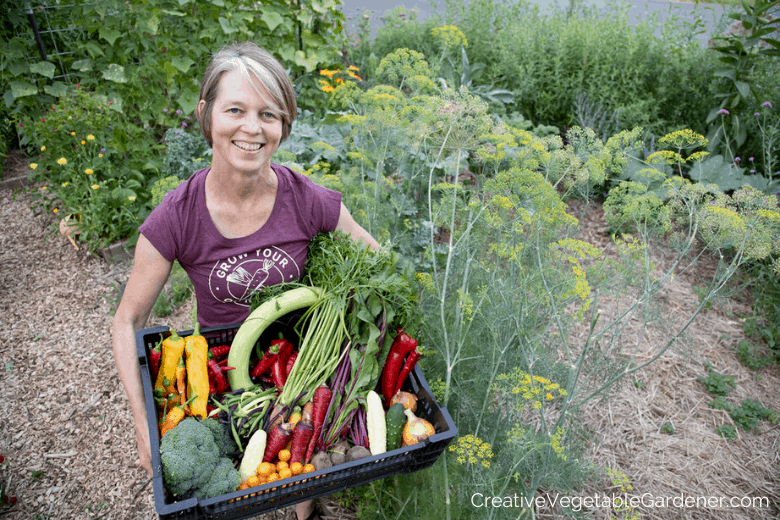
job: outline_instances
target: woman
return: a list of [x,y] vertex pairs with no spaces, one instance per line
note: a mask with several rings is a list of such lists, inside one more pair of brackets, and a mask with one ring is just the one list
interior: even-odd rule
[[[128,397],[135,424],[140,463],[151,474],[150,442],[135,344],[135,333],[142,328],[169,275],[173,261],[178,260],[192,280],[198,303],[198,322],[205,327],[231,324],[243,321],[248,316],[250,296],[260,288],[296,279],[302,272],[310,239],[320,231],[340,230],[376,249],[379,245],[351,216],[338,193],[318,186],[307,178],[270,162],[273,154],[290,133],[297,109],[293,87],[280,63],[262,48],[250,43],[227,46],[214,56],[203,77],[196,114],[201,130],[214,153],[211,166],[194,174],[166,197],[141,226],[132,270],[113,323],[113,349],[118,372]],[[295,506],[299,519],[314,518],[311,501]]]

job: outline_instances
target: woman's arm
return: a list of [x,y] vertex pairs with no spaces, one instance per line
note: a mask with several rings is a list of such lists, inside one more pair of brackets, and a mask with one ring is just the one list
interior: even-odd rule
[[128,398],[135,426],[140,463],[143,468],[152,474],[150,441],[139,366],[135,342],[135,335],[144,325],[170,273],[172,264],[163,257],[145,237],[141,234],[135,249],[134,264],[120,303],[114,317],[113,328],[113,350],[116,367]]
[[338,223],[336,229],[337,229],[349,235],[353,240],[364,243],[369,245],[369,249],[373,250],[380,247],[379,243],[361,226],[356,222],[344,204],[342,202]]

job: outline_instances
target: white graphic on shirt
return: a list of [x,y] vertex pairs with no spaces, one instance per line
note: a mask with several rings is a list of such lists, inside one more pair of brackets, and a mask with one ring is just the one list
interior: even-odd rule
[[[225,303],[233,303],[243,306],[249,306],[251,297],[255,292],[264,287],[270,278],[272,284],[297,279],[300,275],[300,271],[295,261],[285,252],[277,247],[259,249],[253,252],[238,255],[216,262],[209,276],[209,285],[212,295],[219,301]],[[272,277],[272,272],[278,275]]]

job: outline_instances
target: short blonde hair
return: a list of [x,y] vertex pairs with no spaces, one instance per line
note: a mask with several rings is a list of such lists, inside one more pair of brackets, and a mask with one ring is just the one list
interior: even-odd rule
[[202,78],[199,99],[205,101],[202,111],[197,109],[195,115],[202,133],[210,146],[212,145],[211,130],[213,106],[218,96],[220,80],[225,72],[239,72],[257,90],[255,80],[271,95],[271,101],[281,108],[282,131],[281,142],[288,137],[297,114],[297,103],[294,89],[287,73],[279,61],[264,49],[251,42],[244,42],[225,46],[214,55]]

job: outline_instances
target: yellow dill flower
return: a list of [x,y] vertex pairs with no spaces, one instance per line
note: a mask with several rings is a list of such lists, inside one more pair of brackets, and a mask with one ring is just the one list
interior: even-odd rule
[[456,444],[451,445],[448,449],[456,455],[456,461],[461,464],[480,464],[486,468],[490,468],[490,460],[494,456],[491,445],[472,434],[468,434],[459,438]]
[[85,170],[85,174],[89,175],[93,173],[94,173],[93,170],[88,168],[88,169]]
[[90,134],[85,138],[89,141],[91,141],[95,140],[95,136],[91,134]]
[[689,129],[683,129],[668,134],[659,139],[659,142],[679,149],[682,148],[686,148],[694,146],[699,147],[703,147],[708,144],[708,140],[703,136]]
[[32,163],[28,166],[32,169],[35,170],[37,168],[38,164],[36,163]]
[[651,163],[665,162],[671,165],[684,161],[683,160],[679,153],[669,150],[660,150],[652,154],[647,158],[647,162],[653,164]]
[[705,157],[709,155],[710,155],[710,153],[705,151],[699,151],[692,153],[686,160],[686,161],[691,163],[700,161],[701,160]]
[[67,159],[63,157],[60,157],[56,162],[61,165],[63,165],[67,164]]
[[555,434],[552,435],[550,445],[557,455],[561,460],[566,461],[565,447],[561,445],[561,441],[566,431],[560,427],[558,427]]
[[468,42],[462,31],[457,27],[453,25],[446,25],[440,27],[432,28],[431,33],[434,37],[441,40],[445,47],[449,48],[459,46],[462,44],[464,47],[468,47]]

